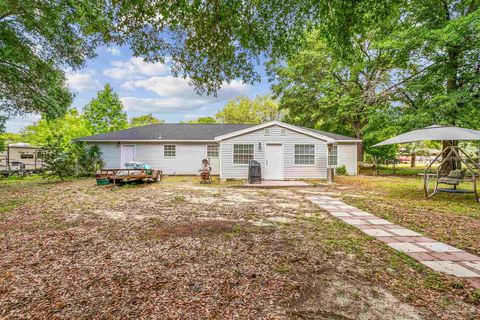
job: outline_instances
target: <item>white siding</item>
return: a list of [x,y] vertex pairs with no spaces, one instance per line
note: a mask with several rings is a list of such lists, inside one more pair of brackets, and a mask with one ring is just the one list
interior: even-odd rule
[[106,169],[110,169],[121,168],[120,151],[120,145],[117,145],[117,143],[101,143],[97,145],[100,147],[101,157],[102,158],[104,163],[103,168]]
[[[269,131],[269,135],[264,135],[264,129],[259,130],[225,140],[220,143],[221,163],[221,168],[220,177],[226,179],[244,179],[248,177],[248,165],[233,165],[233,144],[254,144],[254,159],[261,163],[262,178],[265,172],[265,145],[269,143],[279,143],[283,144],[284,150],[284,179],[317,178],[326,178],[327,152],[327,146],[326,142],[310,136],[286,129],[286,135],[281,135],[281,127],[277,126],[271,126]],[[315,144],[315,165],[308,166],[304,165],[294,165],[294,144]]]
[[338,143],[338,158],[337,162],[338,166],[345,165],[346,168],[349,175],[357,175],[357,143]]
[[[206,158],[206,144],[165,143],[169,145],[176,145],[176,157],[164,157],[163,148],[163,144],[153,143],[124,143],[135,145],[135,160],[152,166],[152,168],[162,170],[164,174],[183,174],[188,175],[197,174],[201,166],[201,161]],[[104,162],[104,169],[121,168],[120,146],[115,143],[99,143],[100,148]],[[218,174],[219,168],[219,164],[212,159],[212,174]]]

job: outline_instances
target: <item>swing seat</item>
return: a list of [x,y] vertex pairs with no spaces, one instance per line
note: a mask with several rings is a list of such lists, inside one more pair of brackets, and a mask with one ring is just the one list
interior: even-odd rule
[[455,170],[451,170],[447,177],[440,177],[438,180],[438,184],[445,184],[454,186],[455,189],[464,179],[466,171],[466,169],[458,170],[459,169]]

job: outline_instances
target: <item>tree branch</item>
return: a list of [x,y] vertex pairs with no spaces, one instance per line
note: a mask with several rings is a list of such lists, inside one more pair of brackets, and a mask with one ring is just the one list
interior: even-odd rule
[[417,72],[405,78],[391,86],[382,91],[380,94],[382,94],[393,89],[406,82],[419,75],[428,69],[437,64],[437,62],[435,62],[421,69]]

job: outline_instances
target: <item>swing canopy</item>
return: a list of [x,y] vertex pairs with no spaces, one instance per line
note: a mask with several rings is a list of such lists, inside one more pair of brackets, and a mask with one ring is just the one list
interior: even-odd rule
[[[426,168],[423,175],[425,196],[429,198],[440,192],[457,193],[473,193],[477,202],[479,201],[479,196],[477,191],[476,182],[480,169],[480,165],[475,161],[463,150],[457,145],[452,144],[443,149],[442,152],[435,157]],[[436,125],[408,132],[386,140],[373,146],[375,147],[396,144],[408,143],[422,141],[471,141],[480,140],[480,131],[476,130],[450,126],[441,126]],[[473,185],[473,190],[457,189],[457,186],[462,182],[467,181],[465,177],[467,170]],[[435,173],[430,172],[435,161],[440,161]],[[432,192],[429,186],[429,180],[434,180],[435,184]],[[438,186],[447,184],[454,188],[441,188]]]
[[425,128],[411,131],[386,140],[373,146],[375,147],[394,144],[410,143],[420,141],[443,141],[476,140],[480,140],[480,131],[465,128],[450,126],[444,126],[434,125]]

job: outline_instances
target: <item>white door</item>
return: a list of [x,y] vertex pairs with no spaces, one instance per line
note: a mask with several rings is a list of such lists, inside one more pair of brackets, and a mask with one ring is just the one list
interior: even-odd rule
[[267,180],[283,180],[283,149],[282,145],[278,144],[266,144],[266,157],[265,166],[266,174],[265,176]]
[[135,146],[133,145],[121,145],[121,168],[125,168],[125,163],[135,161]]

